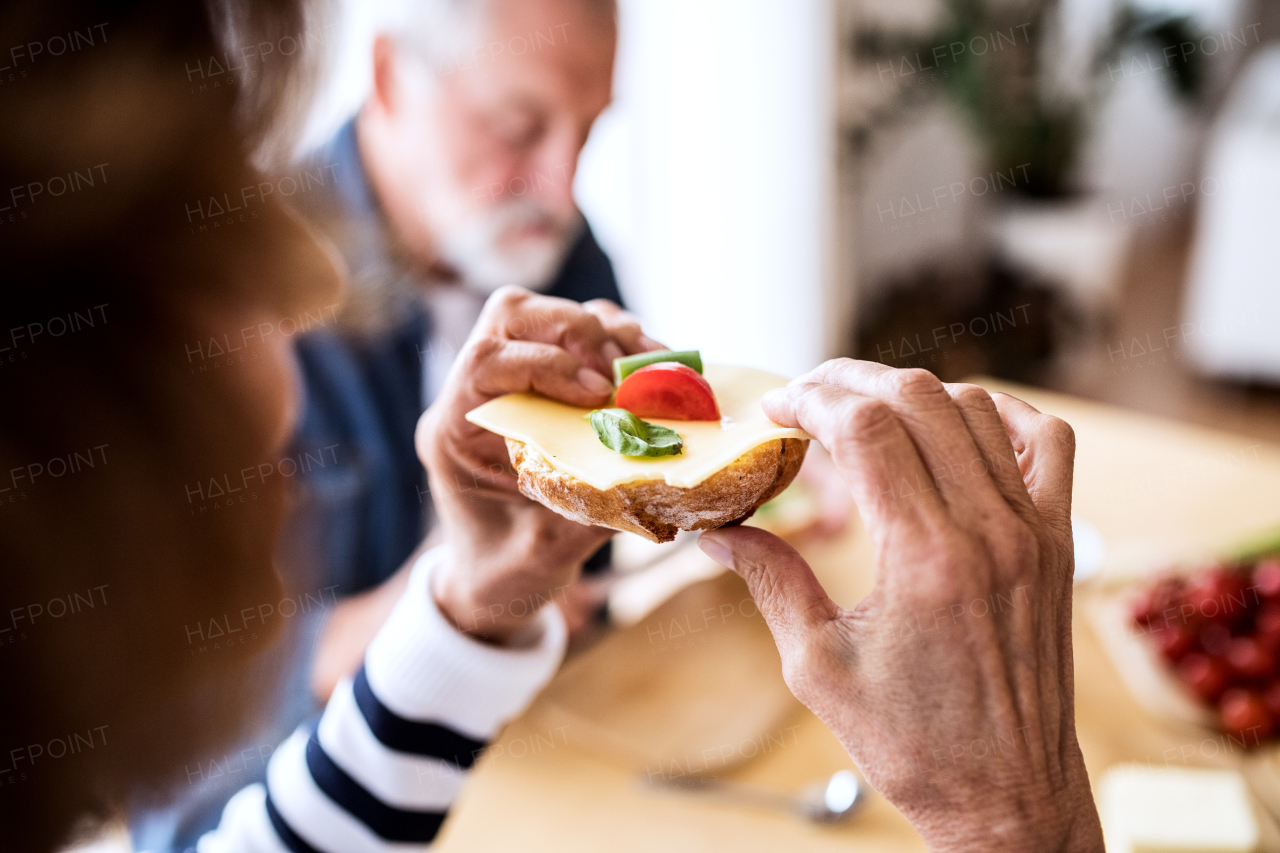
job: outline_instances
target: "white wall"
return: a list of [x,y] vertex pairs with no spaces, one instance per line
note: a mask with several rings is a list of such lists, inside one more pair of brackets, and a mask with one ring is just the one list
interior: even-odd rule
[[1280,46],[1272,46],[1257,54],[1239,80],[1214,131],[1202,175],[1195,185],[1200,200],[1187,296],[1178,333],[1191,361],[1204,373],[1246,381],[1280,382],[1280,339],[1274,327],[1280,312],[1280,213],[1275,204],[1280,192]]
[[834,13],[828,0],[621,0],[621,40],[615,104],[599,123],[584,155],[576,187],[582,207],[618,266],[626,297],[656,337],[677,348],[700,348],[707,360],[764,367],[789,375],[799,374],[843,347],[851,317],[851,295],[837,287],[834,273],[835,135],[833,105]]
[[323,42],[327,65],[323,80],[312,106],[298,146],[298,154],[304,154],[325,143],[344,122],[360,108],[372,86],[372,46],[376,22],[386,17],[394,6],[386,0],[334,0],[330,5],[336,18],[324,29]]

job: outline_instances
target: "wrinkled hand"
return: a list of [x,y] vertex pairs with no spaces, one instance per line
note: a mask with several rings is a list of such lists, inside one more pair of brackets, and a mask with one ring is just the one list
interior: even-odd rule
[[465,421],[465,413],[491,399],[509,392],[533,391],[574,405],[596,407],[606,404],[611,390],[611,367],[613,358],[660,347],[642,334],[635,318],[603,299],[583,304],[506,287],[489,298],[473,332],[460,353],[440,395],[419,421],[416,436],[417,451],[428,472],[429,488],[452,559],[433,574],[433,593],[443,612],[464,632],[496,642],[506,642],[533,619],[541,606],[556,599],[576,577],[584,561],[614,533],[609,529],[582,526],[520,495],[503,438]]
[[830,362],[765,398],[764,409],[778,423],[805,428],[827,448],[853,495],[876,550],[874,590],[851,611],[831,602],[803,559],[787,544],[763,531],[749,528],[723,529],[702,535],[703,550],[744,577],[779,646],[787,685],[837,735],[873,786],[904,813],[934,850],[1102,851],[1101,833],[1074,727],[1071,622],[1073,555],[1070,520],[1074,435],[1068,425],[1004,394],[991,395],[974,385],[945,385],[929,373],[843,359]]

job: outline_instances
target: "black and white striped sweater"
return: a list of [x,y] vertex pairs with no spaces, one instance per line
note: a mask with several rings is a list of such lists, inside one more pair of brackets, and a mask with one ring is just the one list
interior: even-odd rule
[[483,644],[460,633],[439,612],[429,591],[430,572],[448,553],[441,547],[426,553],[415,566],[405,593],[369,648],[361,672],[337,686],[319,722],[303,726],[275,750],[268,766],[266,783],[244,787],[227,804],[218,827],[199,840],[198,853],[357,853],[419,849],[435,837],[472,764],[503,724],[521,712],[555,672],[563,657],[567,632],[557,607],[544,607],[527,645],[507,649]]

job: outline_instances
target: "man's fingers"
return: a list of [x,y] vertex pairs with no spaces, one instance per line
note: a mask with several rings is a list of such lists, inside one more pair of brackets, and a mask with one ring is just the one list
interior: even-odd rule
[[1010,507],[1023,519],[1030,521],[1036,511],[1028,494],[1006,426],[990,394],[979,386],[970,384],[948,383],[945,387],[958,409],[982,457],[981,465],[972,465],[960,476],[973,477],[981,476],[991,478]]
[[[597,305],[597,314],[570,300],[548,297],[514,287],[500,289],[488,301],[476,326],[453,367],[444,390],[418,428],[419,451],[425,462],[432,446],[442,458],[428,465],[429,470],[443,466],[482,472],[494,471],[499,459],[507,459],[502,439],[470,425],[462,418],[468,411],[504,393],[533,392],[578,406],[593,407],[605,405],[614,387],[609,379],[613,359],[624,354],[623,347],[606,328],[606,322],[636,338],[639,333],[630,329],[631,318],[615,306],[612,311]],[[510,484],[501,473],[492,475],[494,486],[507,491]],[[434,434],[434,444],[425,437]]]
[[473,335],[499,337],[511,340],[558,345],[571,353],[585,365],[605,377],[611,376],[612,355],[606,351],[609,344],[616,350],[617,346],[597,315],[584,309],[582,305],[571,300],[541,295],[516,287],[505,287],[495,292],[488,300]]
[[611,383],[586,365],[571,352],[551,344],[523,341],[492,341],[476,353],[476,363],[471,374],[473,387],[488,398],[515,391],[532,391],[554,399],[581,406],[596,406],[605,403],[612,388]]
[[596,299],[583,304],[583,308],[598,318],[608,334],[621,345],[624,352],[618,354],[634,354],[667,348],[659,342],[649,337],[643,333],[639,319],[616,304],[606,299]]
[[421,416],[415,429],[415,446],[418,457],[428,472],[428,487],[433,496],[455,493],[518,495],[518,478],[508,461],[505,439],[459,418],[446,418],[435,404]]
[[572,354],[586,367],[606,378],[611,377],[613,360],[626,355],[663,348],[659,343],[643,334],[638,319],[608,300],[599,299],[583,304],[564,299],[537,294],[510,286],[495,292],[487,302],[475,332],[476,336],[493,336],[513,340],[558,345]]
[[811,372],[808,379],[838,386],[860,395],[880,400],[892,410],[917,449],[918,454],[952,513],[963,522],[983,517],[1003,503],[999,492],[990,478],[965,476],[966,472],[982,466],[983,458],[951,396],[937,377],[923,369],[894,369],[881,364],[847,359],[829,360]]
[[836,617],[840,611],[827,595],[806,562],[790,545],[771,533],[753,527],[733,527],[704,532],[699,539],[699,546],[708,556],[742,576],[756,604],[766,621],[785,660],[813,635],[815,631]]
[[555,345],[528,341],[515,341],[497,337],[485,337],[471,341],[457,360],[449,383],[457,382],[459,387],[452,389],[455,393],[441,395],[466,412],[494,397],[513,392],[533,392],[577,406],[595,407],[605,404],[612,389],[611,383],[594,370],[587,367],[573,354]]
[[943,512],[931,478],[901,423],[886,403],[853,393],[832,383],[795,383],[766,395],[761,403],[768,417],[783,425],[802,428],[815,437],[827,450],[842,478],[849,486],[871,536],[880,544],[892,529],[905,525],[920,533]]
[[1071,504],[1075,439],[1073,429],[1063,420],[1040,412],[1025,402],[1003,393],[995,393],[992,397],[1005,424],[1014,450],[1018,453],[1020,470],[1030,496],[1045,523],[1058,535],[1071,537]]

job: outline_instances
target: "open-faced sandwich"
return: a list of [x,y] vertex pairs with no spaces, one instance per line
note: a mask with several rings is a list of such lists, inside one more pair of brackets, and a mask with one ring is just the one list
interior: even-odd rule
[[786,384],[786,379],[757,369],[703,365],[698,351],[663,351],[624,357],[614,361],[615,396],[612,407],[591,411],[527,393],[503,395],[467,413],[468,421],[505,437],[522,493],[574,521],[636,533],[657,542],[671,541],[679,530],[710,529],[742,521],[791,483],[802,463],[810,437],[804,431],[780,426],[766,417],[759,403],[765,392]]

